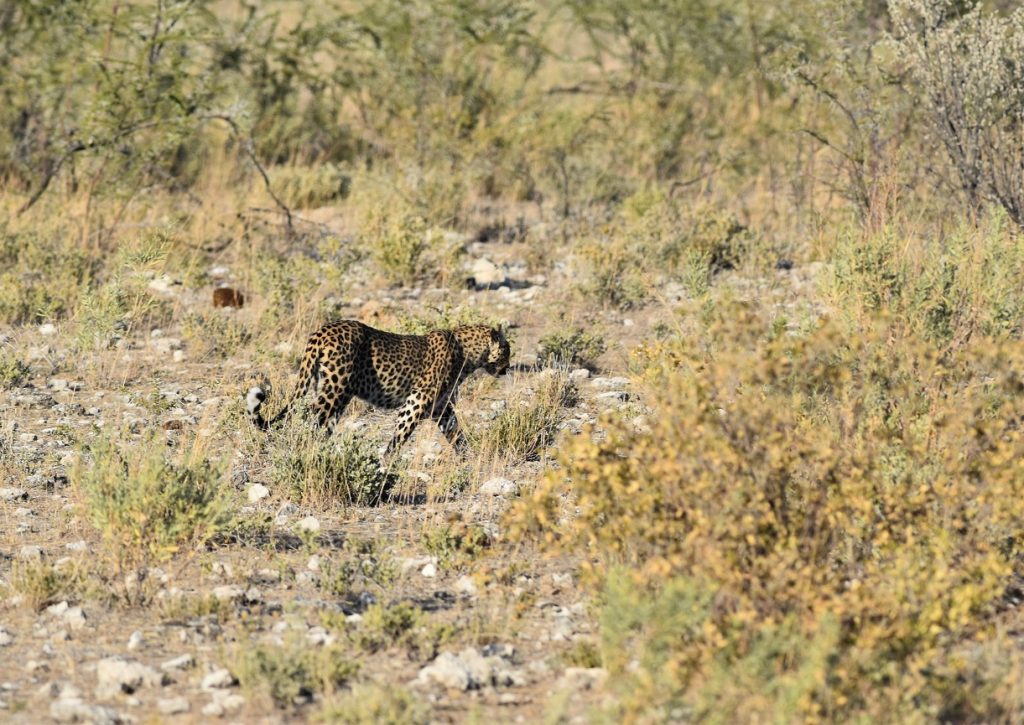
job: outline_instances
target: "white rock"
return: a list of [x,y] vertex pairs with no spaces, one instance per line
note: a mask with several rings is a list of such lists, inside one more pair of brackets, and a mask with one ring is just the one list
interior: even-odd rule
[[130,634],[127,644],[127,650],[134,651],[140,648],[144,642],[142,634],[140,631],[136,630]]
[[501,285],[507,281],[507,274],[496,264],[485,258],[481,258],[474,261],[469,269],[469,273],[473,278],[478,286],[496,286]]
[[202,679],[200,687],[204,690],[212,690],[229,688],[237,684],[236,678],[226,669],[221,668],[213,671],[208,674]]
[[516,496],[519,492],[519,485],[509,479],[500,477],[495,477],[481,484],[478,492],[485,495],[504,496]]
[[463,575],[454,583],[454,590],[458,593],[472,596],[477,593],[477,587],[472,578],[467,575]]
[[213,589],[212,593],[214,597],[220,601],[230,601],[241,600],[245,593],[241,587],[234,585],[221,585]]
[[321,527],[319,520],[312,516],[307,516],[298,522],[297,527],[298,525],[299,530],[314,533],[319,532]]
[[315,554],[310,557],[307,563],[306,568],[310,571],[319,572],[321,567],[321,559],[319,555]]
[[0,626],[0,647],[4,647],[8,646],[13,643],[14,637],[4,628]]
[[57,330],[56,326],[51,323],[44,323],[39,326],[39,333],[45,336],[50,336],[56,334]]
[[184,697],[180,697],[161,699],[157,700],[157,710],[164,715],[170,715],[181,714],[189,712],[191,708],[191,703]]
[[592,379],[590,384],[594,387],[606,389],[621,389],[629,386],[629,382],[628,378],[622,377],[597,377]]
[[435,564],[431,562],[425,565],[421,570],[421,575],[427,578],[434,578],[437,574],[437,568]]
[[25,489],[10,487],[0,488],[0,500],[7,502],[25,501],[29,498],[28,493]]
[[248,501],[251,503],[255,503],[269,496],[270,492],[269,488],[261,484],[254,484],[249,487],[247,494]]
[[81,698],[70,697],[55,700],[51,705],[49,711],[50,717],[57,722],[64,723],[92,723],[92,725],[112,725],[123,722],[116,710],[108,707],[86,704]]
[[420,670],[418,677],[424,683],[437,683],[445,687],[462,691],[470,689],[473,683],[470,671],[458,657],[448,652],[444,652],[437,657],[429,664]]
[[565,671],[563,676],[560,681],[559,689],[566,689],[585,690],[601,684],[608,678],[608,671],[603,668],[593,668],[569,667]]
[[88,550],[88,543],[84,540],[77,540],[79,541],[69,542],[64,545],[67,550],[78,552],[83,552]]
[[568,377],[571,382],[578,383],[589,378],[590,376],[590,371],[585,368],[578,368],[569,373]]
[[76,631],[85,627],[86,623],[86,616],[80,605],[67,610],[61,618],[72,631]]
[[194,657],[188,652],[177,657],[167,660],[160,665],[160,669],[166,672],[177,671],[188,669],[195,665]]
[[100,699],[108,699],[122,693],[130,694],[143,687],[161,686],[166,683],[165,675],[141,663],[118,656],[103,658],[97,663],[96,672],[97,679],[96,696]]

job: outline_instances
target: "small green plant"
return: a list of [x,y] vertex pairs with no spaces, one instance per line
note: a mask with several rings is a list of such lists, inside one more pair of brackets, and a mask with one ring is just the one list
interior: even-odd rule
[[390,647],[403,647],[417,652],[429,647],[423,614],[416,606],[408,602],[400,602],[392,605],[378,604],[371,605],[362,615],[362,620],[351,636],[356,645],[367,652],[374,652]]
[[599,333],[587,332],[578,327],[570,331],[550,333],[540,338],[538,345],[537,362],[543,366],[568,366],[575,367],[582,366],[592,370],[596,369],[596,359],[607,350],[605,340]]
[[345,199],[348,195],[351,188],[351,178],[335,163],[325,163],[311,166],[275,166],[270,171],[271,185],[284,203],[291,208],[313,208],[332,202]]
[[436,556],[441,566],[450,567],[477,558],[484,550],[492,545],[491,538],[481,526],[469,525],[460,520],[454,522],[437,526],[425,526],[421,532],[421,542],[429,554]]
[[326,702],[316,717],[318,721],[348,725],[376,725],[381,722],[391,725],[427,725],[430,721],[430,708],[424,701],[403,687],[373,683],[357,684],[348,692],[341,696]]
[[0,350],[0,389],[8,389],[20,386],[30,375],[31,370],[27,363],[10,352],[6,350]]
[[497,457],[513,462],[529,460],[553,442],[563,415],[563,408],[575,405],[577,401],[577,389],[564,373],[551,370],[540,379],[536,389],[529,392],[525,399],[509,402],[508,406],[481,432],[474,432],[471,439],[476,448],[486,455]]
[[270,456],[273,478],[289,490],[293,499],[303,505],[321,507],[336,505],[376,505],[386,498],[398,479],[397,472],[382,470],[379,458],[368,440],[348,432],[332,437],[329,432],[303,422],[301,414],[295,414],[272,445]]
[[202,449],[182,450],[172,458],[163,439],[154,435],[130,446],[119,444],[106,435],[102,435],[82,450],[72,476],[79,511],[102,536],[104,554],[114,566],[118,575],[142,570],[150,565],[167,559],[184,550],[193,549],[226,530],[230,520],[219,467],[200,457]]
[[393,558],[378,542],[371,540],[348,539],[342,548],[347,556],[341,563],[329,558],[321,562],[321,575],[318,582],[319,590],[334,596],[343,596],[351,593],[354,587],[371,585],[380,590],[384,590],[398,578],[398,568]]
[[29,561],[14,560],[6,587],[11,593],[21,597],[26,606],[34,610],[38,611],[49,605],[60,601],[74,598],[82,588],[83,578],[82,569],[78,565],[61,566],[42,560]]
[[573,667],[592,668],[601,667],[603,664],[603,659],[599,647],[593,642],[589,640],[579,640],[567,651],[562,656],[562,661],[567,666]]
[[277,707],[288,708],[301,701],[310,699],[316,694],[331,693],[344,685],[358,672],[359,666],[337,647],[330,646],[311,648],[303,642],[291,642],[279,647],[262,645],[239,648],[233,670],[242,686],[253,693],[269,695]]
[[453,499],[457,497],[469,488],[473,480],[472,472],[466,466],[457,466],[446,468],[440,476],[431,480],[427,486],[427,495],[431,500],[440,501]]

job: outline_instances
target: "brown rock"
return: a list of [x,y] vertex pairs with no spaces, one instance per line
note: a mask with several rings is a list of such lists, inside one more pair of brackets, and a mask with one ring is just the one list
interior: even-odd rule
[[213,290],[213,307],[228,307],[241,308],[244,304],[244,295],[239,291],[235,289],[227,287],[222,287]]

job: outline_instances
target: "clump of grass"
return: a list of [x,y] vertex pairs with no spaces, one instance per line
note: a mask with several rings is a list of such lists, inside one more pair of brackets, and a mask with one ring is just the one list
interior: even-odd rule
[[536,389],[528,392],[524,399],[513,401],[482,431],[473,435],[473,444],[482,454],[501,458],[510,462],[519,462],[531,459],[553,442],[563,415],[563,408],[576,405],[578,393],[574,385],[564,373],[551,370],[540,379]]
[[175,456],[170,455],[162,438],[153,436],[131,444],[118,443],[106,435],[102,435],[82,450],[72,474],[72,481],[80,512],[101,535],[104,555],[119,575],[143,571],[146,567],[203,544],[227,528],[230,520],[224,489],[221,485],[222,473],[217,465],[201,457],[199,448],[183,449]]
[[334,692],[358,673],[359,665],[351,660],[341,649],[333,646],[311,648],[303,642],[294,642],[279,646],[247,646],[239,649],[233,670],[241,686],[255,694],[264,694],[269,696],[277,707],[286,708],[309,699],[314,695]]
[[347,556],[341,563],[331,559],[327,559],[321,562],[321,575],[318,581],[319,590],[334,596],[343,596],[351,593],[355,587],[371,585],[380,590],[384,590],[398,578],[398,568],[393,558],[378,541],[370,540],[348,539],[343,546],[343,551]]
[[232,355],[251,340],[252,335],[247,326],[235,317],[232,312],[216,311],[206,312],[194,312],[187,314],[181,322],[182,334],[185,341],[189,343],[189,349],[199,357],[213,356],[223,358]]
[[578,327],[570,331],[553,332],[539,339],[537,356],[538,364],[545,366],[581,366],[592,370],[596,370],[596,358],[603,354],[607,348],[604,338],[599,333],[587,332]]
[[16,559],[12,564],[11,571],[6,588],[13,594],[20,596],[26,606],[36,611],[57,602],[75,598],[80,591],[83,583],[82,569],[78,565],[60,566],[44,560],[25,561]]
[[438,647],[454,635],[454,628],[448,624],[430,625],[421,610],[410,602],[399,602],[392,604],[374,604],[367,608],[356,628],[349,631],[349,639],[356,646],[368,653],[376,652],[391,648],[404,649],[409,656],[422,660],[436,656]]
[[457,497],[469,488],[473,481],[473,477],[470,470],[464,466],[445,467],[439,478],[433,479],[427,484],[427,495],[429,499],[436,501],[450,500]]
[[474,559],[492,544],[491,538],[483,528],[478,525],[470,525],[460,520],[454,522],[436,526],[425,526],[421,532],[421,542],[429,554],[436,556],[441,566],[450,567]]
[[397,472],[382,469],[379,457],[369,441],[349,431],[336,436],[321,428],[309,425],[302,420],[302,413],[297,411],[286,426],[273,441],[270,452],[271,476],[289,491],[293,500],[305,506],[323,507],[337,505],[376,505],[386,498],[398,479]]
[[469,325],[483,325],[494,328],[499,327],[499,321],[484,314],[474,307],[466,305],[451,306],[446,304],[435,310],[435,314],[426,315],[422,314],[401,314],[394,331],[403,334],[412,334],[421,335],[433,330],[444,329],[453,329],[460,326]]
[[318,721],[337,723],[344,725],[375,725],[379,723],[387,723],[391,725],[426,725],[431,721],[429,705],[405,688],[398,686],[373,683],[357,684],[347,693],[326,703],[316,717]]
[[586,639],[575,642],[572,648],[563,653],[562,660],[566,666],[588,668],[602,667],[603,659],[599,648],[595,642]]

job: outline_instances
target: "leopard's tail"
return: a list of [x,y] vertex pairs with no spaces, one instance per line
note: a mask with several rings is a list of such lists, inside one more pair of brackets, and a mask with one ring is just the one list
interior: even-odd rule
[[268,421],[262,415],[260,410],[266,398],[266,393],[263,388],[256,386],[251,387],[246,396],[246,409],[249,420],[257,428],[265,431],[288,415],[297,399],[306,395],[319,379],[320,361],[319,356],[305,355],[300,370],[300,379],[297,387],[291,398],[278,414]]

